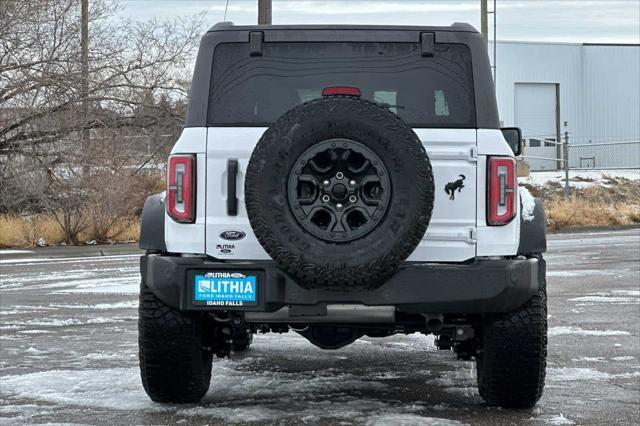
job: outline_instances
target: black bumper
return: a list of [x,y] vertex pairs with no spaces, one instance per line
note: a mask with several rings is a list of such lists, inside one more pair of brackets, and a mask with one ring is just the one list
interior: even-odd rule
[[[207,259],[169,256],[149,254],[141,257],[141,272],[143,280],[156,296],[169,305],[180,310],[213,310],[273,312],[285,306],[308,306],[332,304],[359,304],[371,306],[396,306],[399,310],[409,313],[456,313],[465,314],[507,312],[524,305],[538,290],[545,279],[545,260],[534,258],[522,259],[480,260],[467,264],[440,264],[406,263],[382,286],[373,290],[309,290],[300,286],[279,269],[273,262],[219,262]],[[192,296],[193,277],[197,271],[216,271],[243,272],[257,275],[258,303],[253,306],[215,306],[194,306],[191,300]]]

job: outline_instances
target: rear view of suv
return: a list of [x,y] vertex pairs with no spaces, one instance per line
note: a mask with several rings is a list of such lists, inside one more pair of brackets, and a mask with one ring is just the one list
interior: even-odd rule
[[519,129],[500,129],[489,61],[481,36],[466,23],[447,27],[291,26],[238,26],[220,22],[203,36],[195,68],[185,128],[168,161],[167,192],[149,198],[144,207],[140,246],[147,251],[141,262],[139,337],[142,380],[149,397],[157,402],[196,402],[210,387],[213,354],[220,357],[249,348],[254,332],[297,332],[321,349],[338,349],[364,336],[383,337],[398,333],[435,334],[438,349],[453,350],[461,360],[476,360],[479,392],[488,404],[509,407],[532,407],[540,397],[544,386],[547,341],[544,214],[541,202],[519,202],[515,158],[520,148]]

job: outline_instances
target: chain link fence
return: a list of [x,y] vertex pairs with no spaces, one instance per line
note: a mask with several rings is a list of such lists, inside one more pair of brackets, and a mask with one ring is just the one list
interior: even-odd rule
[[565,132],[564,137],[559,142],[554,138],[524,138],[524,149],[521,157],[526,163],[530,171],[564,171],[564,189],[565,199],[570,196],[569,174],[570,170],[599,170],[634,169],[640,174],[640,139],[593,143],[570,143],[570,134]]
[[590,170],[640,169],[640,138],[624,140],[593,143],[579,143],[571,142],[571,136],[568,132],[563,135],[562,140],[557,142],[555,138],[529,137],[524,139],[525,145],[522,157],[527,163],[531,171],[556,171],[565,169],[565,160],[570,170]]

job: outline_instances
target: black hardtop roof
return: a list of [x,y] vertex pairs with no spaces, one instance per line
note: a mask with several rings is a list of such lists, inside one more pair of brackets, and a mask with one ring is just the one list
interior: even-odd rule
[[479,33],[471,24],[456,22],[449,26],[428,26],[384,25],[347,25],[343,24],[339,25],[298,25],[294,24],[288,25],[236,25],[229,21],[217,22],[207,32],[228,31],[253,31],[276,30],[302,30],[306,31],[321,30],[353,30],[362,31],[371,30],[382,31],[387,30],[400,31],[404,30],[409,31],[434,32],[460,32]]
[[[231,22],[218,22],[202,38],[192,80],[187,118],[185,125],[189,127],[207,127],[214,52],[218,45],[226,43],[266,43],[291,41],[296,42],[421,42],[426,41],[427,48],[430,40],[432,44],[449,43],[466,45],[469,49],[473,71],[476,117],[476,128],[499,129],[499,121],[492,74],[486,46],[482,37],[474,27],[466,23],[455,23],[449,26],[404,26],[380,25],[235,25]],[[262,33],[262,37],[251,37],[253,32]],[[431,32],[435,37],[428,37]]]

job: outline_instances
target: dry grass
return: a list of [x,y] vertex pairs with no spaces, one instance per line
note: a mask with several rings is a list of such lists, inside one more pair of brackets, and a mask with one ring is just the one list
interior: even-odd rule
[[64,239],[64,234],[58,224],[53,217],[43,215],[41,216],[0,216],[0,247],[31,247],[35,246],[40,238],[44,238],[48,244],[60,244]]
[[120,242],[134,241],[138,241],[139,237],[140,229],[140,223],[139,219],[135,218],[131,218],[125,220],[123,224],[121,233],[117,237],[117,241]]
[[[33,216],[0,216],[0,247],[33,247],[38,245],[38,241],[42,239],[46,245],[58,245],[64,241],[64,234],[58,223],[52,216],[42,215],[37,215]],[[115,243],[137,241],[139,234],[139,222],[137,218],[126,218],[118,221],[113,225],[114,231],[110,233],[116,236],[110,241]],[[94,232],[89,226],[89,230],[80,234],[79,241],[86,242],[94,240]]]
[[530,168],[528,163],[522,158],[517,158],[517,177],[528,177],[530,174]]
[[556,199],[545,202],[545,209],[550,230],[556,230],[571,227],[626,225],[631,224],[640,223],[640,205],[631,203],[615,203],[611,204],[590,200],[581,199],[574,196],[568,200]]
[[627,181],[619,185],[615,184],[611,187],[594,186],[574,193],[569,200],[565,200],[557,194],[549,196],[544,200],[545,208],[550,229],[555,230],[570,227],[624,225],[640,223],[640,183]]

